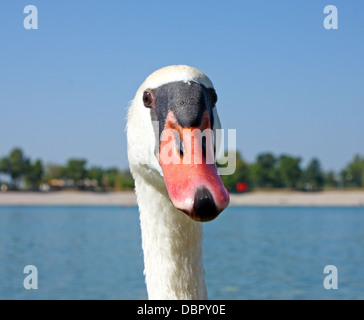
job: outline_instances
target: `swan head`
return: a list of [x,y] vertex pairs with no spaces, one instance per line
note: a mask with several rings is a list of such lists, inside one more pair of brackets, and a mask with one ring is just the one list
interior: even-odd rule
[[174,206],[194,220],[203,222],[215,219],[227,206],[229,202],[229,195],[221,180],[217,170],[214,157],[216,148],[214,136],[214,131],[220,128],[220,123],[216,108],[217,96],[212,83],[208,77],[200,71],[192,67],[180,65],[166,67],[156,71],[148,77],[138,90],[129,110],[127,127],[128,155],[132,175],[145,175],[153,185],[160,185],[168,192],[168,196]]

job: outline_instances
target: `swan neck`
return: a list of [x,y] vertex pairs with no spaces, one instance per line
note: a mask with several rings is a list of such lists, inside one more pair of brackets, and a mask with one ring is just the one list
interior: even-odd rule
[[139,177],[135,177],[136,190],[140,212],[140,216],[142,235],[142,243],[144,255],[145,275],[149,299],[207,299],[207,295],[205,281],[205,276],[202,259],[202,224],[194,221],[182,212],[176,209],[168,198],[167,191],[152,185]]

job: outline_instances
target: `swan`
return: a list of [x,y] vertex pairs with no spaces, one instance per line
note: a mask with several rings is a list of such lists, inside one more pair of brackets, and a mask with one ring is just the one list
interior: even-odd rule
[[[135,182],[135,190],[139,207],[142,236],[142,247],[144,255],[144,273],[149,300],[198,300],[207,299],[207,294],[202,256],[202,222],[210,221],[217,217],[229,204],[229,195],[218,174],[215,162],[208,164],[206,153],[216,147],[211,139],[197,139],[192,129],[215,130],[221,126],[215,105],[217,98],[213,85],[209,78],[200,71],[190,66],[178,65],[161,68],[151,74],[140,87],[131,103],[127,117],[127,146],[130,169]],[[183,162],[188,153],[192,161]],[[197,144],[188,143],[193,136]],[[201,154],[199,163],[193,156]],[[170,161],[163,161],[162,152]]]

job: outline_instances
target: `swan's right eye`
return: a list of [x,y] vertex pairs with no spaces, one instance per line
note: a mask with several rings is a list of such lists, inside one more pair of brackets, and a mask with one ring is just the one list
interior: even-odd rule
[[148,108],[152,108],[153,106],[154,99],[152,93],[148,91],[145,91],[143,94],[143,100],[144,106]]

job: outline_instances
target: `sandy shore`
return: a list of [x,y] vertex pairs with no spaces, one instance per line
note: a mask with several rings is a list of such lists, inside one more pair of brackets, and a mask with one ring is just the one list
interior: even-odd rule
[[[260,191],[246,194],[235,194],[231,195],[231,205],[252,206],[364,206],[364,191],[327,191],[315,193],[307,193],[280,191],[264,192]],[[131,206],[136,205],[136,199],[133,192],[117,192],[103,193],[81,192],[60,192],[42,193],[20,192],[10,192],[0,193],[0,206],[19,205],[27,206],[44,205],[94,205],[105,206],[110,205]]]

